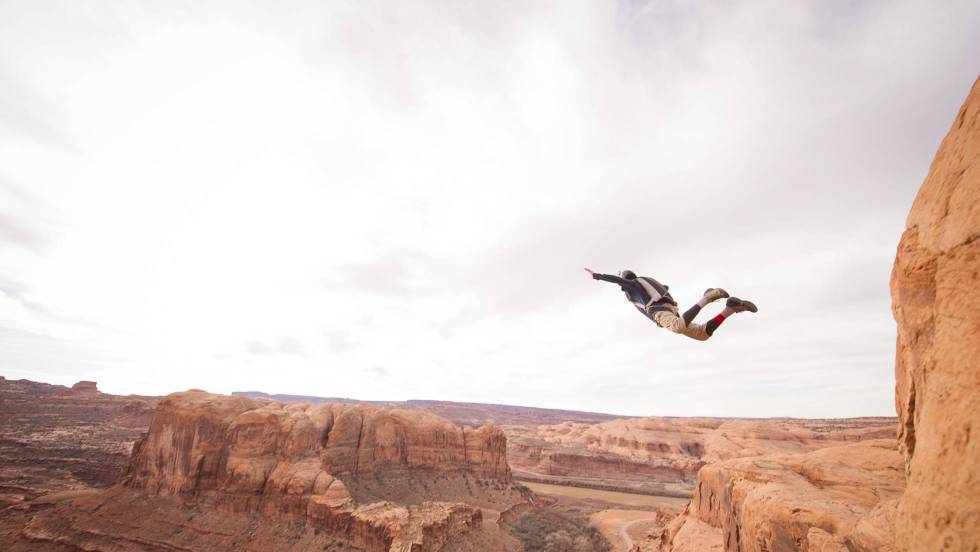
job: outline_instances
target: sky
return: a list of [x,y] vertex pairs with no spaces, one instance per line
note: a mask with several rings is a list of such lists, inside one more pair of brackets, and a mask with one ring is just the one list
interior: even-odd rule
[[[189,2],[0,1],[0,376],[63,384],[94,379],[105,392],[160,394],[196,387],[218,393],[246,390],[378,400],[430,399],[526,405],[638,415],[839,417],[894,414],[894,322],[890,313],[889,274],[907,213],[936,150],[980,69],[980,4],[974,1],[675,1]],[[705,343],[661,330],[633,308],[616,286],[591,280],[583,267],[610,274],[628,268],[667,283],[683,310],[711,286],[756,302],[760,312],[734,315]],[[720,302],[704,309],[702,323],[721,309]]]

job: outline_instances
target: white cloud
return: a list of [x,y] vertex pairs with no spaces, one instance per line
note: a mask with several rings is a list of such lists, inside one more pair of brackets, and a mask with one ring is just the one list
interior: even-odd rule
[[[894,325],[889,315],[888,271],[910,202],[980,63],[974,40],[980,12],[973,2],[874,2],[826,4],[799,2],[458,3],[213,3],[171,4],[44,2],[0,5],[0,149],[5,160],[0,179],[0,326],[8,337],[0,346],[3,374],[55,381],[96,378],[107,391],[159,393],[194,387],[224,392],[240,389],[376,399],[424,398],[538,405],[637,414],[834,416],[892,412]],[[709,343],[698,343],[665,333],[634,312],[614,287],[589,281],[581,266],[612,272],[627,266],[667,281],[684,307],[706,287],[721,285],[758,302],[761,313],[728,320]]]

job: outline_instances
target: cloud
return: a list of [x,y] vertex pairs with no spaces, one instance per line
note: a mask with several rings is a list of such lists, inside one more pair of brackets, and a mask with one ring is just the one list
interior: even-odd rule
[[17,132],[40,144],[70,151],[74,150],[74,146],[68,136],[57,128],[43,113],[50,113],[52,109],[51,103],[42,101],[38,92],[25,86],[22,79],[11,76],[0,67],[0,129]]
[[279,355],[305,357],[307,354],[304,346],[299,340],[288,337],[283,337],[272,341],[250,340],[245,342],[245,349],[249,354],[259,356],[275,356]]
[[43,235],[36,231],[29,225],[13,217],[0,213],[0,243],[4,243],[24,247],[36,251],[41,251],[48,245],[48,241]]
[[[230,386],[367,399],[424,398],[509,403],[637,414],[796,415],[887,414],[892,411],[894,324],[889,315],[888,272],[911,200],[980,63],[974,42],[980,14],[975,2],[953,0],[941,10],[919,1],[820,4],[793,0],[718,4],[673,1],[412,4],[299,2],[289,9],[221,2],[186,9],[114,2],[95,10],[52,4],[0,5],[0,101],[0,149],[15,152],[5,159],[0,220],[5,326],[64,344],[58,357],[39,341],[24,340],[15,353],[18,371],[68,375],[73,362],[113,353],[99,385],[111,391],[160,393],[193,387],[230,392]],[[583,266],[610,273],[626,267],[662,279],[685,307],[707,287],[723,286],[760,304],[760,314],[730,319],[707,344],[664,333],[632,309],[615,287],[588,279]]]

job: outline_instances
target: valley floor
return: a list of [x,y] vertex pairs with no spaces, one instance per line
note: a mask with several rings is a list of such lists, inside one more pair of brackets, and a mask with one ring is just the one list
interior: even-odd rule
[[579,487],[521,481],[517,481],[522,485],[526,486],[538,494],[553,495],[571,498],[596,500],[615,505],[627,507],[672,508],[683,509],[690,499],[675,497],[610,491]]

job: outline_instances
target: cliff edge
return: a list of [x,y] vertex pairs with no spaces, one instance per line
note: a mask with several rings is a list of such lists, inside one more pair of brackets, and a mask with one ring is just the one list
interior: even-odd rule
[[980,433],[980,290],[977,285],[980,268],[980,80],[977,81],[942,143],[912,207],[899,247],[891,278],[894,317],[898,324],[896,371],[896,406],[900,421],[898,437],[908,476],[908,488],[899,505],[896,528],[899,542],[909,550],[978,550],[980,543]]

